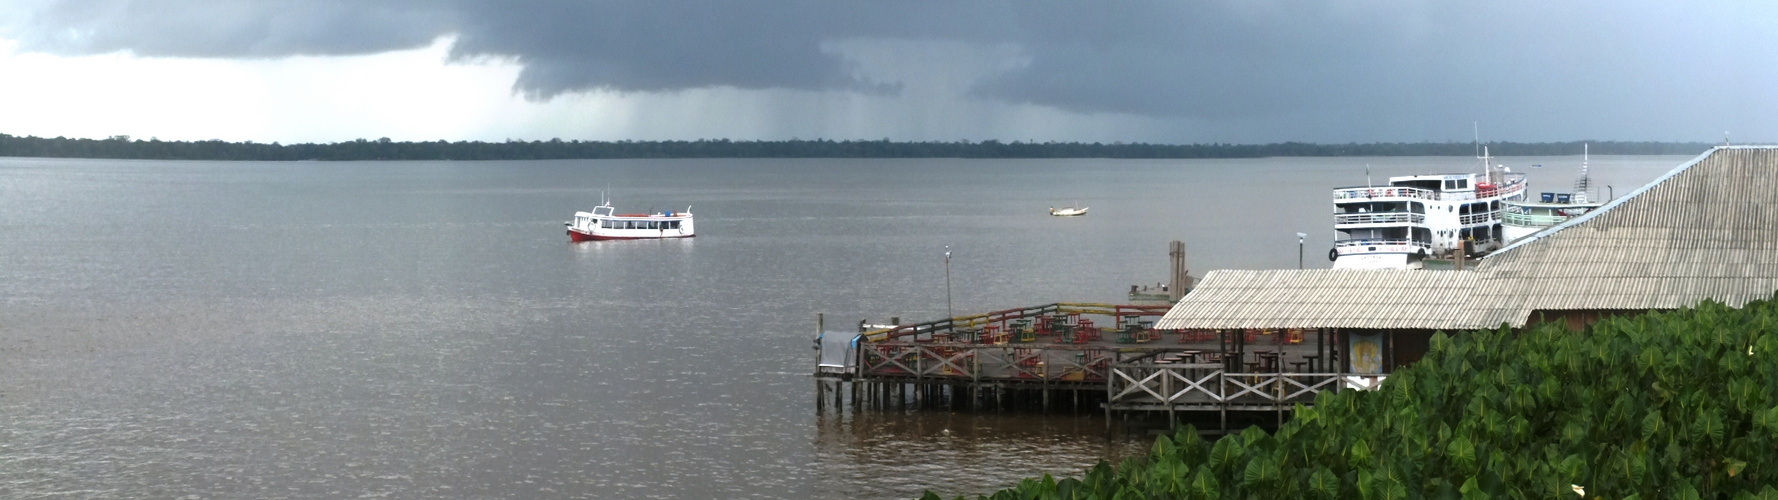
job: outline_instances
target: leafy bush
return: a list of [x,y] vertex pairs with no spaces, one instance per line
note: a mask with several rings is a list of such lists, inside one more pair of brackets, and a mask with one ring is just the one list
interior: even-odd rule
[[[1736,310],[1711,301],[1687,310],[1605,319],[1579,334],[1550,323],[1515,334],[1507,330],[1467,332],[1453,337],[1435,333],[1425,359],[1392,375],[1377,392],[1321,393],[1313,407],[1296,406],[1293,418],[1272,435],[1256,427],[1207,443],[1189,426],[1157,439],[1149,453],[1113,467],[1101,461],[1078,479],[1027,479],[1014,488],[983,497],[991,499],[1249,499],[1577,498],[1577,494],[1603,498],[1721,498],[1778,500],[1778,358],[1778,302],[1767,299]],[[929,491],[922,499],[939,499]]]

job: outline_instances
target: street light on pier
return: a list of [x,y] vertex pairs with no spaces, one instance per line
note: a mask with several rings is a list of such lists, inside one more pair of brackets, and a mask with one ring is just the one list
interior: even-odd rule
[[947,308],[947,313],[948,317],[955,317],[952,307],[951,286],[950,269],[949,262],[951,253],[947,244],[944,255],[945,271],[946,286]]

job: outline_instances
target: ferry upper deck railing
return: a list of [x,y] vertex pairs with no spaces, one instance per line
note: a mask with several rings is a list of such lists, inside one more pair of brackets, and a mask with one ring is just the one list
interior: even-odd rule
[[1489,211],[1480,213],[1460,215],[1459,225],[1474,225],[1491,223],[1498,218],[1500,212],[1496,211]]
[[1525,187],[1522,174],[1510,174],[1518,177],[1510,178],[1508,182],[1500,185],[1482,187],[1478,186],[1473,199],[1500,197],[1511,197],[1524,191]]
[[1368,200],[1382,198],[1435,200],[1439,199],[1437,191],[1420,188],[1393,186],[1383,186],[1379,187],[1345,188],[1334,190],[1334,201],[1361,200]]
[[1333,195],[1335,201],[1391,199],[1452,200],[1458,201],[1497,197],[1510,197],[1525,191],[1524,174],[1508,174],[1506,182],[1498,185],[1480,185],[1473,191],[1442,192],[1430,189],[1389,185],[1374,187],[1364,187],[1342,188],[1334,190]]
[[1372,212],[1370,213],[1336,213],[1335,218],[1335,225],[1360,224],[1398,224],[1402,223],[1419,224],[1425,224],[1425,214],[1402,212]]

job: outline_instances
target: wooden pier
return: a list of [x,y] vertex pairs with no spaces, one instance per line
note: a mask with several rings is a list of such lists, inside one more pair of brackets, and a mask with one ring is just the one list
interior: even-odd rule
[[[1376,380],[1342,374],[1335,332],[1312,330],[1157,330],[1152,324],[1170,308],[1165,305],[1127,305],[1056,303],[906,325],[861,325],[857,333],[824,332],[817,341],[823,360],[816,374],[833,387],[833,405],[840,406],[849,392],[853,405],[885,408],[937,404],[954,409],[1029,407],[1045,410],[1101,408],[1108,418],[1118,412],[1164,412],[1172,422],[1185,412],[1200,418],[1215,413],[1225,425],[1231,412],[1282,412],[1296,404],[1310,405],[1320,391],[1373,386]],[[828,400],[824,384],[820,400]]]

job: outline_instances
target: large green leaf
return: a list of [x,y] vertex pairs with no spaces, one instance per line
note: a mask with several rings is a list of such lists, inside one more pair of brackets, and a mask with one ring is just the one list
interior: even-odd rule
[[1665,421],[1659,412],[1655,410],[1651,410],[1643,417],[1641,426],[1643,440],[1653,440],[1666,426]]
[[1563,426],[1560,436],[1563,445],[1571,448],[1579,445],[1582,441],[1586,439],[1586,431],[1584,425],[1578,421],[1570,421]]
[[1678,500],[1700,500],[1700,493],[1693,485],[1686,481],[1681,481],[1673,488],[1671,498]]
[[1372,461],[1370,448],[1366,440],[1361,439],[1354,443],[1351,447],[1347,455],[1351,464],[1370,464]]
[[1273,485],[1280,479],[1281,471],[1277,463],[1268,457],[1262,457],[1250,461],[1244,471],[1243,476],[1243,486],[1252,489],[1258,489]]
[[1741,473],[1748,466],[1746,461],[1729,458],[1723,460],[1724,470],[1729,477],[1734,477]]
[[1221,487],[1214,474],[1211,470],[1205,467],[1199,467],[1188,485],[1188,491],[1193,499],[1206,500],[1214,500],[1221,497]]
[[1476,477],[1470,476],[1462,485],[1459,489],[1462,500],[1486,500],[1490,498],[1488,494],[1482,490],[1479,485]]
[[1339,494],[1340,488],[1340,480],[1327,468],[1318,466],[1308,479],[1307,484],[1307,490],[1318,498],[1327,499],[1335,498]]
[[1156,458],[1160,458],[1175,457],[1177,449],[1172,439],[1165,436],[1159,436],[1151,448],[1151,455]]
[[1461,472],[1473,472],[1476,464],[1477,459],[1475,446],[1467,438],[1460,436],[1451,440],[1448,445],[1446,451],[1447,458],[1457,465]]
[[1208,464],[1220,475],[1227,474],[1235,464],[1243,458],[1244,450],[1241,444],[1230,436],[1226,436],[1218,440],[1211,450]]
[[1721,416],[1716,410],[1712,409],[1705,412],[1694,424],[1694,437],[1700,440],[1707,440],[1712,444],[1719,444],[1723,442],[1723,438],[1726,431]]
[[1563,459],[1560,463],[1556,464],[1555,470],[1559,475],[1561,480],[1571,483],[1580,482],[1585,480],[1587,472],[1585,462],[1579,454],[1571,454]]

